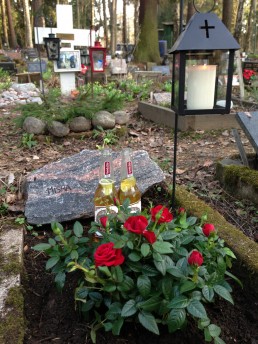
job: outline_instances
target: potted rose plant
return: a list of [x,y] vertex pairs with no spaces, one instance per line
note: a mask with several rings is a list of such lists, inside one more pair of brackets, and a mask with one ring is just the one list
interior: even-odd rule
[[53,222],[52,227],[55,237],[49,239],[48,243],[44,243],[34,246],[35,250],[44,251],[49,257],[45,268],[55,273],[55,281],[60,288],[64,287],[66,274],[73,271],[82,272],[74,295],[83,313],[93,313],[91,335],[93,342],[96,342],[96,331],[101,328],[118,336],[124,323],[128,321],[136,321],[149,331],[159,335],[159,325],[165,325],[170,333],[186,327],[185,326],[191,317],[198,327],[204,331],[205,340],[219,344],[224,343],[220,336],[221,330],[216,324],[212,324],[207,314],[205,307],[207,303],[216,301],[217,296],[223,298],[233,304],[231,293],[232,289],[227,280],[229,276],[240,283],[240,281],[228,271],[235,256],[219,237],[213,224],[207,222],[205,215],[201,219],[191,216],[187,217],[186,211],[181,208],[174,217],[168,208],[159,205],[151,208],[150,213],[145,211],[140,214],[131,214],[126,200],[123,205],[119,206],[118,214],[111,213],[101,218],[100,224],[93,222],[90,230],[85,237],[83,227],[79,222],[75,222],[72,230],[65,230],[61,224]]

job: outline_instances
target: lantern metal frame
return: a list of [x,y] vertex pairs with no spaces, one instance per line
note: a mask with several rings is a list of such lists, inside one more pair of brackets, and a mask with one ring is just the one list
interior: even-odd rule
[[[230,112],[232,84],[234,68],[234,54],[240,47],[226,27],[214,13],[195,13],[169,52],[169,54],[173,54],[172,69],[172,91],[171,108],[180,115],[225,114]],[[191,65],[212,65],[216,66],[216,76],[214,80],[214,103],[208,108],[194,108],[196,109],[187,108],[187,81],[188,67]],[[222,92],[224,100],[220,98]],[[221,72],[224,68],[224,73]]]
[[55,35],[56,34],[51,33],[50,32],[49,37],[45,37],[43,38],[44,42],[44,45],[47,53],[47,57],[49,61],[57,61],[61,58],[60,57],[61,41],[60,38],[56,38]]
[[[171,109],[175,112],[174,135],[174,148],[172,184],[172,208],[175,208],[176,169],[177,159],[177,143],[178,121],[179,115],[202,115],[223,114],[230,113],[231,101],[232,83],[234,68],[234,54],[240,47],[237,42],[226,27],[214,13],[195,13],[188,23],[184,31],[182,31],[182,24],[183,2],[182,0],[180,2],[180,21],[181,33],[174,45],[168,53],[173,55]],[[187,88],[186,84],[188,63],[190,60],[198,64],[202,58],[202,65],[213,63],[216,67],[216,72],[214,82],[214,98],[212,104],[205,108],[201,107],[187,108]],[[221,67],[216,59],[216,56],[222,62],[226,62],[226,72],[224,76],[224,86],[219,74]],[[224,93],[225,99],[219,100],[219,87],[221,83],[224,88]],[[195,87],[198,87],[198,83]]]
[[106,61],[106,48],[101,46],[95,46],[97,45],[89,47],[89,55],[92,73],[102,73],[105,71]]

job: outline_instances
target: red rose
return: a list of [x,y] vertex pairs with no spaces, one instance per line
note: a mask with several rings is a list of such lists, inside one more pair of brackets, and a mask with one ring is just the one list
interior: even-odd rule
[[100,222],[103,228],[107,228],[109,224],[108,219],[108,217],[106,216],[104,216],[100,218]]
[[122,254],[122,249],[116,249],[114,248],[114,244],[115,243],[111,242],[110,243],[106,243],[99,246],[96,250],[94,254],[95,265],[96,267],[101,266],[115,266],[120,265],[124,262],[125,258]]
[[211,233],[215,232],[215,226],[212,224],[206,223],[208,224],[204,224],[204,226],[202,228],[203,234],[207,237],[209,237]]
[[143,232],[146,228],[148,224],[148,222],[147,218],[141,215],[136,215],[138,216],[132,216],[127,219],[124,224],[124,226],[127,230],[136,234],[142,234]]
[[156,237],[155,233],[147,230],[144,230],[142,234],[143,234],[143,235],[147,240],[150,244],[152,244],[156,242]]
[[159,223],[170,222],[172,219],[173,221],[173,215],[169,212],[168,208],[165,207],[161,205],[159,205],[151,209],[152,221],[155,222]]
[[199,251],[195,250],[189,255],[188,259],[188,263],[191,265],[195,265],[200,266],[203,264],[203,258],[202,254]]

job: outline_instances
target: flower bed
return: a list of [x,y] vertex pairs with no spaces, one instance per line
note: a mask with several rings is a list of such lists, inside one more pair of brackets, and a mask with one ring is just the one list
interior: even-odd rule
[[[48,239],[48,243],[35,245],[34,250],[45,251],[49,257],[46,266],[47,270],[51,270],[56,276],[55,281],[59,289],[64,286],[67,272],[78,271],[82,274],[75,291],[75,299],[80,305],[81,311],[91,315],[91,339],[96,343],[96,331],[101,328],[111,332],[115,335],[119,335],[122,327],[128,320],[138,322],[146,329],[158,335],[160,331],[160,326],[165,325],[170,333],[184,328],[190,318],[195,319],[197,326],[204,331],[205,340],[210,342],[213,338],[216,343],[225,343],[220,337],[220,328],[215,324],[211,323],[205,308],[205,303],[214,302],[218,296],[232,303],[231,288],[225,277],[229,276],[239,282],[228,270],[231,266],[231,260],[235,257],[232,251],[224,245],[224,241],[218,236],[214,224],[206,223],[207,219],[204,215],[200,219],[192,216],[188,217],[184,209],[179,209],[175,218],[167,208],[161,205],[151,208],[150,213],[146,210],[139,214],[131,214],[126,201],[119,209],[118,214],[111,214],[101,219],[101,224],[93,223],[88,236],[83,236],[83,228],[79,222],[75,223],[72,230],[64,230],[61,224],[56,223],[51,226],[56,237]],[[102,231],[102,237],[95,237],[95,233]]]

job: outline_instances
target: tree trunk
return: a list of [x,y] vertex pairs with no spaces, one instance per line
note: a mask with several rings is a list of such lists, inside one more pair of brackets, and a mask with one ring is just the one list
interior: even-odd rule
[[110,17],[111,35],[110,44],[111,55],[114,56],[116,49],[116,41],[117,23],[117,0],[110,0],[108,1],[109,5]]
[[237,41],[239,42],[241,37],[242,21],[243,16],[244,0],[239,0],[237,15],[235,28],[234,32],[234,36]]
[[10,47],[14,49],[18,46],[17,41],[16,33],[15,32],[13,23],[12,12],[11,4],[10,0],[6,0],[6,6],[8,21],[9,33],[10,43]]
[[32,2],[32,6],[34,15],[34,27],[45,27],[45,19],[43,11],[43,0],[35,0]]
[[188,22],[194,14],[195,13],[195,9],[193,3],[193,1],[192,0],[188,0],[187,13],[187,18],[186,22],[188,23]]
[[[245,38],[243,42],[243,51],[247,52],[251,50],[252,48],[250,45],[251,38],[253,31],[253,25],[256,25],[255,20],[257,19],[255,18],[256,12],[256,0],[251,0],[248,17],[247,31],[246,32]],[[254,40],[255,42],[255,39]]]
[[153,62],[160,63],[161,60],[160,57],[158,41],[157,18],[157,0],[140,0],[139,22],[140,28],[139,42],[136,48],[135,55],[135,61],[146,63],[147,62]]
[[126,45],[127,41],[127,22],[126,17],[127,19],[126,8],[126,0],[123,0],[123,32],[122,30],[123,34],[123,43],[125,43]]
[[232,28],[232,20],[233,0],[223,0],[223,6],[222,21],[226,27],[227,27],[230,32]]
[[2,26],[3,36],[2,41],[3,47],[9,47],[9,43],[8,32],[6,18],[6,9],[5,0],[1,0],[1,4],[2,22]]
[[25,46],[29,48],[31,48],[33,47],[32,36],[31,24],[30,17],[29,4],[29,0],[23,0],[24,19],[25,33]]
[[103,0],[103,22],[104,32],[104,36],[106,44],[106,47],[109,47],[109,42],[108,25],[107,19],[106,4],[106,0]]
[[138,44],[139,38],[139,20],[138,22],[139,14],[139,0],[134,0],[134,45],[136,46]]

